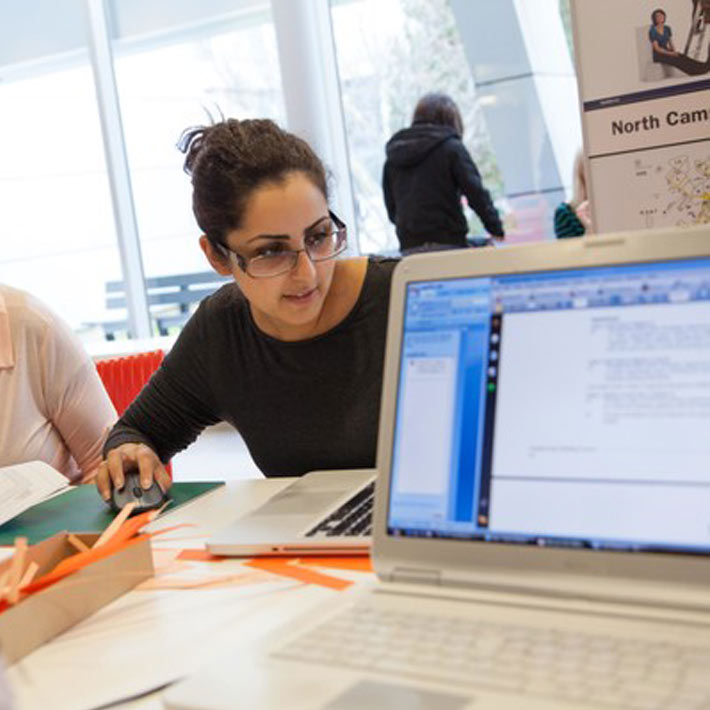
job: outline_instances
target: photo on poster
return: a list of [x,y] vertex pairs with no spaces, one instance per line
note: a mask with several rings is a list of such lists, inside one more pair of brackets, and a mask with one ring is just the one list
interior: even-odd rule
[[710,0],[574,0],[572,5],[579,66],[580,92],[586,109],[588,102],[610,103],[631,100],[636,93],[648,100],[653,94],[666,95],[670,87],[686,87],[687,91],[710,88]]
[[648,33],[648,41],[651,46],[651,62],[648,61],[648,52],[646,47],[640,46],[639,67],[642,81],[657,81],[669,78],[686,76],[697,76],[708,73],[709,69],[707,30],[710,30],[710,2],[706,0],[696,0],[693,3],[690,27],[684,49],[679,46],[680,39],[675,38],[665,10],[660,8],[654,10],[651,15],[651,23]]
[[710,140],[676,146],[671,146],[592,159],[589,164],[590,180],[595,202],[604,205],[606,209],[595,211],[595,225],[598,232],[660,228],[665,227],[686,227],[710,224]]

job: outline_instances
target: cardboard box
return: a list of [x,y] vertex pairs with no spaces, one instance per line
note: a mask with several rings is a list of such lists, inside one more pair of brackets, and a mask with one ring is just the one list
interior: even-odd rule
[[[122,549],[69,575],[52,585],[21,600],[15,605],[0,614],[0,650],[7,664],[13,663],[154,574],[150,541],[146,539]],[[28,548],[26,562],[35,561],[39,566],[36,578],[48,572],[64,559],[76,553],[76,549],[67,541],[68,533],[62,532]],[[99,535],[75,533],[78,538],[91,547]],[[0,567],[0,575],[10,566],[11,560],[6,560]]]

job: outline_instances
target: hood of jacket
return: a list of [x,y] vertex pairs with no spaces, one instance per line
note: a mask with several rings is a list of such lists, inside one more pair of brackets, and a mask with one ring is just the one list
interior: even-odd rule
[[386,145],[386,157],[391,164],[398,167],[409,167],[419,163],[433,150],[443,142],[457,136],[456,132],[452,127],[435,124],[421,123],[401,130],[394,134]]

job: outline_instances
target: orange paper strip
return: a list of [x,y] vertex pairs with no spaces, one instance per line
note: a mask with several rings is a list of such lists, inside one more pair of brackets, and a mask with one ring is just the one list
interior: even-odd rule
[[8,581],[7,601],[11,604],[17,603],[19,596],[19,587],[24,568],[24,562],[28,547],[28,541],[26,537],[17,537],[15,540],[15,552],[13,556],[10,568],[10,573]]
[[352,585],[351,581],[345,580],[318,572],[298,565],[292,562],[277,558],[258,558],[247,561],[245,564],[252,567],[270,572],[277,575],[297,580],[305,583],[321,586],[338,591],[342,591]]
[[332,556],[310,556],[308,557],[303,557],[299,560],[301,565],[310,566],[366,572],[374,572],[370,557],[354,556],[346,556],[338,557]]
[[19,589],[21,590],[32,582],[39,568],[38,563],[33,561],[28,566],[19,584]]
[[260,570],[227,575],[196,577],[198,578],[176,576],[158,577],[149,578],[140,584],[136,589],[140,591],[145,590],[168,589],[185,589],[195,590],[229,586],[245,586],[265,583],[272,581],[272,577]]
[[67,538],[67,540],[74,548],[80,552],[85,552],[90,548],[72,533],[70,533]]
[[205,549],[184,549],[177,555],[177,559],[187,561],[220,562],[231,558],[227,557],[214,555]]
[[108,543],[111,539],[118,531],[123,524],[137,506],[136,501],[129,501],[120,511],[94,544],[93,547],[97,548]]

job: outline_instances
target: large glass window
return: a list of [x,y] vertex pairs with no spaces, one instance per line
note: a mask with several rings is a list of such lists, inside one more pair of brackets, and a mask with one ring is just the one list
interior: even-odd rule
[[[393,227],[388,220],[382,196],[381,177],[385,154],[385,144],[394,132],[409,125],[416,102],[424,93],[442,91],[451,95],[460,107],[465,127],[464,141],[494,198],[501,198],[503,193],[502,178],[493,153],[451,9],[446,0],[331,0],[333,27],[352,170],[361,250],[365,252],[389,251],[398,249]],[[485,234],[482,226],[470,210],[466,210],[471,234]]]
[[[159,0],[136,3],[111,2],[115,21],[114,65],[149,302],[155,293],[154,284],[174,283],[202,294],[210,285],[200,279],[208,277],[211,270],[196,242],[200,233],[192,215],[190,181],[182,169],[184,156],[175,147],[183,129],[226,117],[269,117],[283,124],[284,111],[274,29],[268,4],[251,0],[230,3],[226,15],[223,1],[201,3],[199,14],[184,18],[174,15],[172,4]],[[180,305],[165,303],[150,308],[156,323],[173,323],[170,332],[179,328],[180,318],[170,316]],[[192,304],[182,304],[194,309],[199,295]],[[193,274],[201,275],[191,284]]]
[[[0,258],[0,280],[32,292],[52,305],[85,340],[127,336],[127,311],[119,253],[92,69],[87,52],[86,6],[83,0],[68,0],[60,7],[49,0],[35,0],[7,11],[0,32],[0,149],[4,157],[0,164],[0,204],[4,225]],[[182,171],[183,157],[175,147],[183,129],[224,117],[270,117],[285,124],[276,42],[269,0],[213,0],[177,4],[164,0],[107,0],[106,8],[130,179],[154,334],[158,334],[158,325],[168,323],[173,334],[204,292],[215,286],[205,281],[209,268],[196,242],[199,232],[191,211],[190,180]],[[194,302],[180,304],[168,295],[176,286],[198,290]]]
[[[249,17],[221,23],[219,31],[181,31],[161,40],[138,45],[118,40],[115,51],[115,69],[145,270],[148,277],[208,268],[196,242],[198,231],[191,211],[189,178],[182,171],[183,156],[176,148],[177,139],[186,127],[209,123],[212,117],[269,117],[282,123],[284,115],[274,31],[269,14],[259,8]],[[142,8],[149,14],[152,5],[163,6],[163,2],[144,2]]]
[[[123,281],[115,227],[91,67],[87,54],[86,0],[35,0],[7,6],[0,29],[0,133],[3,227],[0,280],[32,291],[51,304],[87,340],[106,337],[105,323],[118,322],[117,335],[125,335],[126,313],[110,284]],[[190,184],[175,144],[184,128],[224,116],[271,117],[286,126],[276,40],[269,0],[204,0],[196,4],[166,0],[105,0],[126,151],[149,302],[158,282],[210,271],[195,241],[199,233],[190,209]],[[506,233],[513,239],[527,216],[510,195],[506,201],[502,178],[483,117],[487,96],[481,88],[477,97],[452,10],[448,0],[331,0],[331,11],[356,203],[356,224],[362,252],[394,251],[398,245],[383,204],[381,180],[385,144],[393,133],[409,124],[416,99],[433,89],[451,94],[461,107],[465,126],[464,140],[501,212],[506,216]],[[170,316],[179,305],[153,303],[153,315]],[[466,210],[472,235],[484,230],[471,210]],[[567,18],[567,0],[556,0]]]
[[46,60],[40,65],[5,73],[0,88],[0,209],[2,216],[2,234],[0,238],[0,281],[32,293],[50,305],[86,340],[103,339],[103,330],[95,324],[104,319],[104,282],[122,277],[92,74],[84,51],[83,58]]

